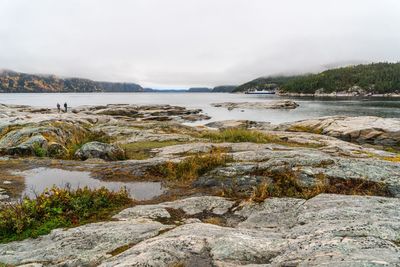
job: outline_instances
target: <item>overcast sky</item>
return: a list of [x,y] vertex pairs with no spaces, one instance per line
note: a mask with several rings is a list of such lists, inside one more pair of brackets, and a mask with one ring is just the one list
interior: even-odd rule
[[0,0],[0,68],[33,73],[48,73],[64,76],[74,76],[100,80],[136,82],[144,86],[160,88],[179,88],[193,86],[210,86],[226,84],[239,84],[260,76],[288,73],[299,73],[322,70],[327,67],[355,63],[377,61],[400,61],[400,0],[200,0]]

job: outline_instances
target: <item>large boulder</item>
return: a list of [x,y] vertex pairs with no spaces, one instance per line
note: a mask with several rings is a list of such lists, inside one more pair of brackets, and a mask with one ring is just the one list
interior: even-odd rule
[[10,147],[0,145],[0,151],[4,154],[10,155],[27,156],[45,156],[46,154],[47,145],[47,141],[41,134],[37,134],[18,144],[18,143],[14,146],[8,146]]
[[78,143],[87,136],[89,132],[84,125],[78,122],[62,121],[56,121],[50,120],[37,123],[22,123],[18,124],[7,122],[2,124],[0,120],[0,151],[2,154],[23,156],[47,156],[61,158],[68,156],[68,152],[66,148],[69,145]]
[[98,158],[109,161],[120,160],[124,158],[124,150],[118,146],[104,143],[95,141],[96,142],[90,142],[85,144],[75,153],[75,157],[81,159],[81,160],[85,160],[93,158]]

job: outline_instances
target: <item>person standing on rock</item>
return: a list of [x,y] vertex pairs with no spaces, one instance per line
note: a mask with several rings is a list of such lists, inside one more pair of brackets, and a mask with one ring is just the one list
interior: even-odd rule
[[64,104],[65,113],[67,113],[68,106],[66,102]]
[[58,114],[59,113],[61,112],[61,107],[59,103],[57,103]]

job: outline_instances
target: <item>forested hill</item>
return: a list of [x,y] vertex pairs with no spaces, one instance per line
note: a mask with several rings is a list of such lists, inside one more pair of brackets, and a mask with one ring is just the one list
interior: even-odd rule
[[133,83],[123,83],[101,82],[93,81],[88,79],[76,78],[62,78],[52,75],[37,75],[22,73],[11,71],[0,71],[0,92],[7,93],[47,92],[140,92],[144,90],[140,85]]
[[356,91],[360,92],[380,94],[385,93],[400,93],[400,63],[374,63],[372,64],[351,66],[333,69],[316,74],[270,78],[260,78],[240,86],[240,91],[244,91],[255,88],[268,89],[272,86],[282,92],[293,93],[306,93],[310,94],[319,93],[346,92],[352,92]]
[[238,86],[228,85],[225,85],[221,86],[217,86],[212,89],[212,92],[217,93],[230,93],[236,89],[237,87]]
[[261,77],[254,80],[248,82],[237,87],[232,91],[235,92],[244,92],[250,90],[271,90],[276,89],[283,84],[284,84],[293,79],[297,78],[297,76],[278,76],[274,77]]

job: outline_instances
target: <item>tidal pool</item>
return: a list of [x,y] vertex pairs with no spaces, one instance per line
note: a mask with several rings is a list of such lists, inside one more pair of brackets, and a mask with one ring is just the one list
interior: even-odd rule
[[37,168],[17,173],[25,178],[25,188],[21,195],[31,197],[35,197],[35,194],[43,192],[47,188],[51,188],[52,186],[63,187],[68,185],[72,188],[84,187],[95,188],[105,187],[110,190],[117,191],[123,187],[126,187],[131,197],[137,200],[148,200],[163,194],[165,190],[160,182],[124,182],[104,181],[93,178],[90,176],[90,172],[74,171],[69,171],[61,169],[45,168]]

